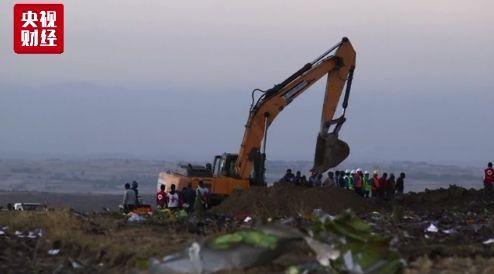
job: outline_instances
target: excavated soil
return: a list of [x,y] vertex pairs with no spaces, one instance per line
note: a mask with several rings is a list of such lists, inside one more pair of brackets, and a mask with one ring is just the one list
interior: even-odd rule
[[279,185],[268,188],[264,187],[252,187],[245,191],[235,193],[228,198],[221,204],[213,209],[213,212],[218,213],[231,215],[244,214],[251,214],[256,216],[269,217],[281,217],[301,215],[310,213],[315,209],[321,209],[330,214],[336,214],[340,213],[346,209],[351,209],[356,212],[360,212],[366,209],[366,205],[372,202],[363,199],[354,193],[344,189],[336,188],[309,188],[297,186],[285,185]]

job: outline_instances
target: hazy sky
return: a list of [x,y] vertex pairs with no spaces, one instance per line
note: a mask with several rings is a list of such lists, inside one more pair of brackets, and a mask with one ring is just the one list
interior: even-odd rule
[[[458,162],[483,162],[494,159],[494,45],[494,2],[485,0],[463,1],[446,0],[384,1],[142,1],[62,1],[65,5],[65,52],[61,55],[15,55],[12,46],[12,19],[14,1],[0,1],[0,151],[39,154],[90,155],[121,154],[168,159],[208,159],[219,152],[238,152],[250,102],[250,91],[254,88],[271,88],[345,36],[349,37],[357,51],[357,66],[347,122],[343,129],[343,138],[351,144],[353,160],[414,160]],[[312,160],[321,111],[324,83],[320,82],[296,100],[280,116],[269,130],[268,151],[270,159]]]

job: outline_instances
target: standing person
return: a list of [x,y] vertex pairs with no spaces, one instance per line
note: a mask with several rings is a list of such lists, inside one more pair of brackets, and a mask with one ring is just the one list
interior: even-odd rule
[[340,177],[338,183],[340,188],[344,188],[348,187],[346,185],[346,179],[348,175],[348,170],[344,171],[340,171]]
[[122,205],[123,207],[124,213],[128,213],[132,211],[135,207],[136,205],[136,201],[135,197],[136,197],[134,192],[131,188],[129,183],[126,183],[124,193]]
[[293,174],[291,169],[287,169],[285,175],[281,178],[279,182],[282,183],[293,183],[295,178],[295,176]]
[[315,187],[317,183],[316,184],[317,178],[317,173],[313,172],[312,172],[311,176],[309,178],[309,185],[307,186],[311,187]]
[[363,182],[363,194],[364,198],[369,198],[371,194],[372,186],[372,180],[370,177],[369,171],[365,171],[364,173]]
[[157,194],[156,199],[157,207],[158,209],[162,209],[166,208],[167,204],[167,194],[165,191],[165,185],[161,183],[160,190]]
[[[339,186],[339,182],[340,172],[341,171],[337,170],[334,173],[334,178],[333,180],[336,188],[337,187]],[[328,172],[328,176],[329,178],[329,174]]]
[[386,195],[388,200],[392,200],[394,199],[395,187],[396,183],[395,181],[395,177],[393,173],[391,173],[387,182],[386,187]]
[[186,210],[189,214],[193,211],[193,207],[195,199],[195,196],[196,194],[192,187],[192,183],[188,183],[187,187],[183,189],[182,193],[184,205],[186,204],[187,209]]
[[386,192],[385,192],[387,185],[388,180],[387,175],[388,174],[384,172],[379,180],[379,196],[383,199],[387,198],[386,197]]
[[403,172],[401,172],[399,177],[396,182],[396,192],[398,196],[401,196],[404,192],[404,185],[405,173]]
[[141,199],[139,195],[138,188],[138,183],[135,181],[133,181],[132,184],[132,190],[134,191],[135,201],[135,207],[137,207],[141,205],[142,203],[141,204]]
[[302,179],[301,172],[299,171],[297,171],[294,179],[294,184],[300,186],[302,185]]
[[168,208],[174,211],[178,210],[180,206],[180,198],[178,192],[176,192],[176,187],[174,183],[173,185],[172,183],[170,192],[168,194]]
[[380,197],[380,191],[379,193],[380,187],[379,180],[380,182],[378,171],[376,170],[373,171],[372,184],[371,190],[372,192],[372,196],[373,198],[377,198]]
[[207,188],[205,186],[203,181],[199,181],[196,191],[194,206],[194,212],[197,217],[201,220],[205,218],[205,211],[207,207],[208,197],[209,192]]
[[354,176],[354,181],[355,191],[359,196],[363,196],[363,181],[362,170],[359,168],[358,168]]
[[491,196],[492,195],[494,180],[494,171],[492,162],[489,162],[486,169],[484,171],[484,197],[487,195]]
[[346,185],[348,190],[353,191],[354,191],[355,187],[354,189],[354,177],[356,172],[354,171],[356,170],[351,170],[349,173],[349,174],[346,179]]
[[335,187],[336,185],[334,175],[335,174],[331,171],[329,171],[327,175],[328,175],[328,178],[324,181],[323,186],[328,187]]

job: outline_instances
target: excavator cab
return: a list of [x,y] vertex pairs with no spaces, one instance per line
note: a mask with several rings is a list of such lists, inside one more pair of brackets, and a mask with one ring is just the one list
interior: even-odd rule
[[235,163],[238,157],[238,154],[224,153],[221,155],[216,155],[214,159],[212,170],[213,170],[213,176],[220,177],[220,176],[233,177],[238,177],[238,176],[235,171]]

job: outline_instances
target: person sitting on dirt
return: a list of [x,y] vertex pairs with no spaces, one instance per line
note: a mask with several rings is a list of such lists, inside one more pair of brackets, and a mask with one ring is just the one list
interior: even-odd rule
[[493,191],[494,177],[494,171],[492,162],[489,162],[486,169],[484,171],[484,181],[483,179],[484,185],[484,194],[487,195],[491,195]]
[[122,205],[123,207],[124,213],[128,213],[132,211],[135,208],[136,204],[135,192],[130,188],[130,184],[128,183],[126,183],[124,193]]
[[[324,181],[323,186],[328,187],[335,187],[336,185],[334,176],[334,172],[330,171],[329,171],[327,175],[328,175],[328,178]],[[336,172],[338,172],[337,170]]]
[[388,180],[387,181],[385,189],[386,195],[386,199],[388,200],[392,200],[394,199],[395,189],[396,182],[395,181],[395,177],[393,173],[391,173]]
[[301,186],[305,186],[308,187],[309,185],[309,183],[305,175],[303,175],[301,179]]
[[369,171],[365,171],[364,173],[363,180],[363,197],[365,198],[369,198],[371,194],[372,186],[372,178],[371,180]]
[[205,211],[208,205],[208,198],[209,192],[208,190],[205,186],[203,181],[199,181],[196,191],[194,206],[194,213],[201,221],[205,216]]
[[176,192],[176,188],[175,184],[172,184],[170,188],[171,188],[170,192],[166,195],[168,195],[168,205],[167,205],[169,209],[174,211],[179,209],[180,207],[180,198],[178,192]]
[[380,185],[379,180],[380,182],[378,171],[376,170],[374,170],[373,173],[371,190],[372,192],[372,196],[373,198],[377,198],[380,197]]
[[186,212],[191,213],[193,208],[194,203],[196,194],[192,187],[192,183],[188,183],[187,187],[185,187],[182,191],[182,199],[186,208]]
[[165,191],[166,188],[164,184],[161,184],[160,189],[160,190],[157,194],[157,208],[159,209],[163,209],[167,207],[167,194]]
[[403,172],[401,172],[399,177],[396,182],[396,193],[399,197],[400,196],[404,193],[404,185],[405,173]]
[[282,183],[294,183],[295,176],[293,174],[291,169],[287,169],[285,174],[280,181]]

